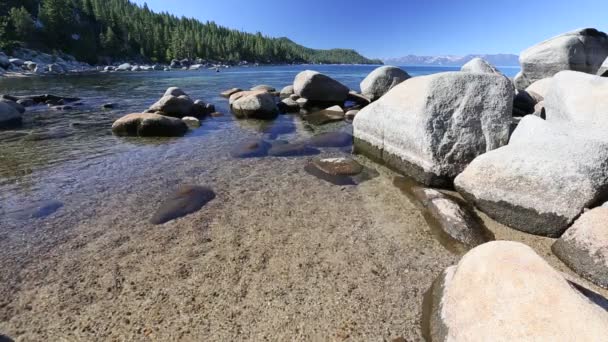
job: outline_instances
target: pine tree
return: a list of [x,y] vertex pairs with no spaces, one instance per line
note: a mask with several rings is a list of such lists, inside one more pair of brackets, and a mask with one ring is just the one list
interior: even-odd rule
[[14,30],[14,39],[21,41],[26,41],[30,38],[34,31],[34,22],[30,14],[25,7],[21,7],[17,8],[15,7],[10,10],[8,15],[11,25]]

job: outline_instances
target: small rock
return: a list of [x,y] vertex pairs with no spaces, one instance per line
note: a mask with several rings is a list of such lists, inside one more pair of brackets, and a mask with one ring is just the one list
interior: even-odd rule
[[340,175],[349,176],[356,175],[362,172],[363,168],[358,162],[351,158],[346,158],[342,157],[340,158],[317,158],[313,159],[312,164],[322,171],[328,174],[333,175]]
[[349,121],[353,121],[356,116],[359,112],[359,110],[348,110],[345,115],[345,119]]
[[289,96],[290,99],[296,101],[298,101],[300,98],[301,97],[295,94],[293,94]]
[[343,109],[339,106],[335,106],[316,112],[309,114],[304,117],[306,121],[314,125],[321,125],[332,122],[338,121],[342,121],[344,118],[344,113]]
[[242,92],[243,90],[239,88],[233,88],[222,92],[221,95],[222,97],[229,98],[233,95],[237,93]]
[[[237,118],[252,118],[268,120],[269,119],[273,119],[277,117],[279,113],[279,111],[275,102],[274,96],[266,92],[255,91],[250,93],[244,92],[233,95],[230,99],[231,103],[230,107],[232,111]],[[242,95],[237,98],[233,100],[237,95]]]
[[200,120],[194,117],[183,117],[182,120],[183,121],[188,125],[188,127],[193,129],[198,128],[202,125],[201,124]]
[[271,93],[276,91],[277,90],[273,87],[268,85],[258,85],[253,87],[249,90],[254,91],[258,91],[260,90],[265,91]]
[[300,108],[299,104],[295,101],[288,97],[284,99],[277,105],[281,113],[295,113],[299,112]]
[[177,191],[172,194],[162,203],[160,207],[151,219],[150,223],[157,225],[163,224],[176,219],[193,213],[201,209],[206,204],[216,197],[215,193],[209,187],[195,186],[182,186]]
[[148,112],[152,113],[161,112],[165,115],[179,118],[190,115],[193,107],[194,103],[188,96],[183,95],[178,97],[170,95],[164,96],[158,101],[149,108]]
[[[283,99],[289,98],[293,95],[295,95],[294,93],[294,89],[293,85],[288,85],[281,90],[280,94],[280,98]],[[296,100],[298,99],[294,99],[294,101]]]
[[219,117],[223,117],[224,115],[223,113],[219,112],[214,112],[210,114],[210,116],[215,118]]
[[102,109],[114,109],[116,106],[116,104],[112,103],[107,103],[102,105]]

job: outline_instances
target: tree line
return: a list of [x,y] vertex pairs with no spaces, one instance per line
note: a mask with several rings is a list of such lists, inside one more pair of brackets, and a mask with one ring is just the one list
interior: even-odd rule
[[146,4],[139,6],[127,0],[2,0],[0,4],[0,48],[7,50],[20,46],[49,51],[60,51],[74,55],[77,59],[93,63],[101,63],[119,60],[147,61],[158,63],[169,63],[172,59],[201,58],[205,60],[235,63],[241,61],[264,63],[292,63],[359,64],[382,63],[378,60],[370,60],[350,49],[317,50],[304,47],[286,38],[271,38],[258,33],[252,34],[220,26],[213,22],[204,23],[194,19],[174,16],[168,13],[156,13],[150,10]]

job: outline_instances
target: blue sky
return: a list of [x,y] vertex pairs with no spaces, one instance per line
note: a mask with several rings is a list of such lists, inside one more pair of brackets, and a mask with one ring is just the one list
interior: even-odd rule
[[583,2],[572,0],[505,1],[501,0],[454,0],[450,1],[422,0],[365,1],[357,0],[315,0],[287,2],[282,1],[208,0],[134,0],[140,4],[147,2],[151,10],[169,12],[179,16],[193,17],[204,21],[211,20],[221,25],[250,32],[260,31],[266,35],[278,37],[285,36],[303,45],[314,48],[353,48],[368,57],[396,57],[409,54],[426,55],[463,55],[471,53],[518,53],[527,47],[563,32],[584,27],[594,27],[608,32],[608,0],[588,0]]

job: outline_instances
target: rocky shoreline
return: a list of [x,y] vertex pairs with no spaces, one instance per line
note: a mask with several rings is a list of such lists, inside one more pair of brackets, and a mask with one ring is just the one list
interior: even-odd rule
[[[522,72],[512,81],[486,61],[476,58],[457,71],[412,78],[405,70],[390,66],[378,67],[361,82],[360,89],[353,90],[328,76],[312,70],[302,71],[284,88],[261,84],[246,90],[235,88],[222,92],[236,120],[275,120],[282,115],[297,114],[308,126],[319,127],[338,122],[352,123],[353,133],[331,132],[294,142],[259,139],[236,143],[229,156],[234,159],[272,157],[317,156],[320,147],[353,147],[353,152],[406,176],[394,182],[423,213],[426,223],[439,232],[447,249],[454,248],[463,258],[440,274],[425,297],[427,311],[422,323],[425,337],[430,341],[509,340],[603,340],[608,329],[607,300],[574,282],[547,262],[547,258],[558,258],[574,273],[598,287],[608,289],[608,85],[608,35],[593,29],[582,29],[556,36],[525,51],[521,56]],[[116,136],[180,137],[205,125],[208,118],[218,116],[214,105],[190,97],[183,89],[172,87],[155,103],[140,113],[130,113],[114,122],[111,129]],[[224,189],[196,185],[179,189],[162,202],[149,222],[158,226],[205,209]],[[315,157],[302,168],[307,173],[336,186],[356,186],[374,177],[368,166],[348,157],[325,158]],[[5,96],[0,104],[0,123],[15,125],[26,104],[66,104],[79,99],[47,97],[20,98]],[[476,212],[482,213],[514,233],[540,237],[553,247],[547,256],[517,241],[497,241]],[[133,70],[134,65],[120,65],[119,70]]]

